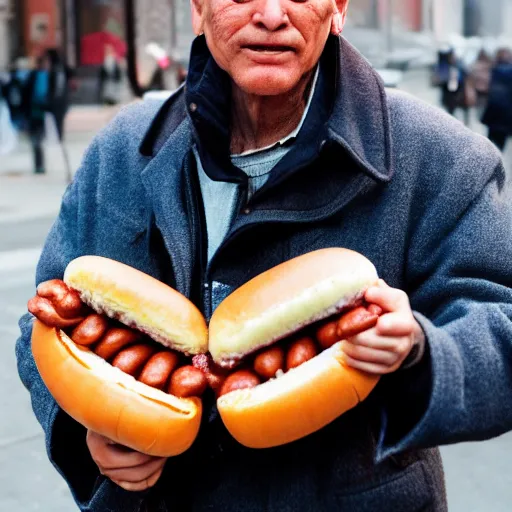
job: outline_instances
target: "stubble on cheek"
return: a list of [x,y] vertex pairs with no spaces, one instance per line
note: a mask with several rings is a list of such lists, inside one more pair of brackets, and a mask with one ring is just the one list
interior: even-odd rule
[[241,20],[240,6],[231,2],[225,2],[225,4],[216,8],[214,12],[210,10],[207,15],[206,20],[208,29],[206,31],[209,45],[213,53],[218,65],[225,70],[227,65],[235,56],[236,48],[233,44],[233,38],[242,25]]

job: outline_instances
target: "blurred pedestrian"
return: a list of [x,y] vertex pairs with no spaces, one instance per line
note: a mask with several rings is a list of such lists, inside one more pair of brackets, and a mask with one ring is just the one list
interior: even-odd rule
[[464,65],[457,57],[453,50],[447,54],[446,68],[443,69],[444,75],[444,79],[440,82],[441,92],[441,103],[448,113],[455,116],[457,110],[461,109],[464,116],[464,123],[469,126],[470,118],[470,109],[476,105],[477,101],[476,92],[472,84],[471,79]]
[[8,154],[14,150],[18,141],[18,133],[12,122],[10,110],[6,98],[5,99],[6,86],[9,80],[9,75],[0,72],[0,155]]
[[186,75],[183,72],[183,67],[177,57],[173,52],[169,53],[162,47],[155,43],[149,43],[146,48],[146,52],[154,58],[156,62],[156,67],[152,75],[149,86],[150,90],[173,91],[177,89]]
[[104,59],[100,69],[99,80],[99,103],[106,105],[116,105],[120,100],[121,94],[122,72],[118,57],[114,47],[108,43],[105,47]]
[[493,66],[493,59],[483,48],[479,53],[476,60],[470,68],[469,75],[477,95],[477,106],[480,115],[481,115],[487,103],[491,75],[491,71]]
[[31,72],[31,66],[28,58],[18,57],[12,64],[6,81],[3,88],[4,97],[10,110],[11,119],[15,127],[19,131],[24,131],[27,127],[27,104],[25,92],[27,82]]
[[49,68],[49,60],[44,56],[38,58],[36,62],[36,68],[31,72],[24,89],[23,94],[23,109],[25,113],[26,121],[26,130],[29,136],[33,152],[34,162],[34,173],[43,175],[46,171],[43,143],[45,136],[45,116],[49,106],[50,77]]
[[492,70],[491,81],[489,90],[488,103],[482,118],[482,122],[488,127],[488,137],[500,150],[504,150],[507,140],[512,134],[512,50],[506,48],[502,48],[497,52],[495,64]]
[[60,141],[63,141],[64,135],[64,121],[70,105],[70,91],[76,87],[74,79],[74,71],[68,66],[63,61],[58,50],[54,48],[49,48],[43,57],[46,61],[45,65],[49,75],[49,85],[47,105],[47,110],[54,119],[58,135]]

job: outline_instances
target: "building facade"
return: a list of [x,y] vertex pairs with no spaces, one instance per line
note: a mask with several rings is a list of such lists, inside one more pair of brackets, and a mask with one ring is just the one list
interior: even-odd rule
[[[155,60],[147,51],[148,43],[155,43],[176,59],[186,64],[193,35],[191,25],[189,0],[0,0],[0,41],[8,44],[0,44],[0,69],[4,69],[18,56],[36,57],[47,47],[58,47],[69,64],[76,69],[84,90],[79,91],[79,96],[90,102],[99,66],[102,62],[106,44],[113,45],[120,57],[126,57],[128,43],[134,43],[135,65],[139,82],[143,85],[148,83],[155,66]],[[382,32],[384,45],[391,31],[395,34],[411,32],[431,36],[433,43],[447,42],[453,34],[470,36],[477,35],[498,37],[508,33],[512,38],[512,0],[350,0],[347,33],[362,29],[361,44],[362,52],[365,38],[372,47],[378,46],[371,37],[371,32]],[[129,31],[135,41],[127,41],[127,2],[134,5],[133,28]]]

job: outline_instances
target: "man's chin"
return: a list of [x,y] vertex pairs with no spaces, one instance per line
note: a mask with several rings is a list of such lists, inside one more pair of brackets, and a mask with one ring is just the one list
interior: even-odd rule
[[285,94],[292,90],[300,81],[300,74],[294,80],[294,74],[284,70],[272,70],[270,71],[248,73],[243,76],[235,76],[235,82],[239,88],[247,94],[262,96],[272,96]]

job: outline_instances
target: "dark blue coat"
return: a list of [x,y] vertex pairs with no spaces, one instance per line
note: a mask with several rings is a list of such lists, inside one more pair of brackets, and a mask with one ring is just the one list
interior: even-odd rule
[[319,131],[313,159],[285,175],[275,177],[246,205],[241,205],[226,240],[207,269],[200,265],[201,232],[191,151],[197,125],[186,109],[182,90],[163,107],[145,103],[127,108],[92,143],[74,180],[63,197],[61,212],[48,238],[37,271],[37,282],[61,277],[69,260],[87,253],[118,259],[170,284],[195,301],[208,317],[225,295],[261,271],[307,251],[332,246],[349,247],[367,256],[390,285],[407,291],[416,317],[426,333],[427,351],[418,365],[383,378],[368,399],[321,431],[289,445],[269,450],[252,450],[241,447],[228,435],[211,402],[206,401],[203,426],[195,445],[185,454],[169,460],[158,486],[148,493],[127,493],[100,475],[86,450],[85,431],[58,408],[39,377],[30,349],[32,317],[24,315],[16,351],[20,376],[31,395],[34,412],[45,432],[49,458],[69,484],[82,511],[184,510],[189,511],[392,511],[447,510],[438,445],[498,436],[512,428],[512,204],[500,155],[486,139],[473,133],[442,112],[398,91],[385,91],[376,73],[347,42],[340,38],[331,61],[336,80],[335,100],[327,124]]
[[483,116],[482,122],[490,128],[507,134],[512,135],[512,64],[500,64],[494,68],[492,72],[488,98],[488,103]]

